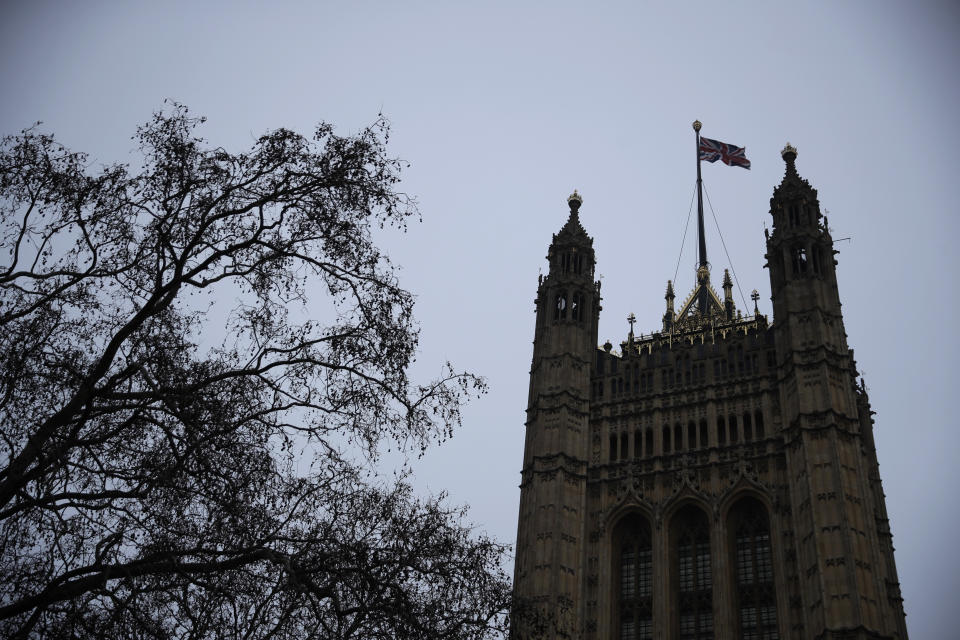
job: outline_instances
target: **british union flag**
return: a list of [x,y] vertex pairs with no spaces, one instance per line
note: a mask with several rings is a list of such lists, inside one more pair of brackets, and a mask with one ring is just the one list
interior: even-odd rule
[[726,164],[732,166],[739,166],[750,170],[751,162],[745,157],[745,148],[733,145],[715,140],[701,137],[700,139],[699,154],[700,159],[710,162],[721,160]]

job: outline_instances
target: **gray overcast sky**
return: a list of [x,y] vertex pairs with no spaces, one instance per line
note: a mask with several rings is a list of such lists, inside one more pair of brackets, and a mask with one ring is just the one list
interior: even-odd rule
[[[64,143],[103,162],[128,161],[134,128],[171,97],[210,119],[202,133],[215,144],[240,152],[265,130],[282,126],[308,133],[322,119],[351,134],[383,113],[393,122],[392,151],[412,163],[401,188],[418,197],[425,222],[405,234],[386,234],[382,243],[402,270],[402,283],[416,294],[423,335],[417,373],[435,376],[446,359],[488,377],[491,393],[468,407],[464,429],[414,465],[421,489],[448,490],[453,502],[471,504],[471,520],[502,540],[514,542],[536,283],[551,236],[566,220],[566,197],[575,187],[585,196],[581,219],[594,240],[605,295],[599,341],[624,339],[631,310],[644,333],[658,328],[665,283],[674,273],[695,178],[692,120],[700,118],[707,136],[746,147],[753,171],[706,164],[703,178],[745,296],[757,287],[763,313],[771,312],[763,237],[772,189],[784,173],[779,151],[788,140],[799,149],[798,169],[818,190],[840,249],[838,269],[847,333],[867,382],[876,419],[878,449],[912,639],[952,637],[960,582],[956,454],[960,440],[956,403],[960,341],[950,323],[958,320],[957,106],[960,102],[960,11],[954,3],[826,2],[543,3],[9,2],[0,9],[0,133],[12,133],[39,120]],[[677,278],[681,298],[693,286],[692,230]],[[728,264],[714,227],[706,239],[716,278]]]

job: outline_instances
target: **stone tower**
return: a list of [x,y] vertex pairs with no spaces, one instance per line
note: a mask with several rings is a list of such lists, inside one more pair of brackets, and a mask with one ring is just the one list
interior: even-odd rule
[[522,479],[515,576],[519,612],[513,631],[517,637],[607,639],[907,639],[907,631],[873,439],[872,413],[843,326],[832,239],[814,189],[795,171],[796,150],[788,145],[782,153],[787,169],[770,202],[773,227],[766,244],[773,304],[773,323],[755,309],[746,315],[735,307],[729,273],[724,274],[721,297],[713,288],[703,246],[694,289],[678,309],[672,283],[668,281],[661,329],[636,336],[632,328],[617,350],[609,342],[597,348],[600,288],[594,281],[595,253],[579,220],[580,196],[570,196],[570,218],[550,244],[549,273],[539,284]]
[[573,608],[583,597],[581,582],[585,520],[591,373],[596,349],[599,313],[600,285],[594,279],[595,258],[591,240],[581,226],[578,214],[582,199],[575,191],[568,199],[570,212],[568,221],[553,238],[547,257],[550,272],[539,283],[536,301],[536,324],[527,415],[515,580],[518,590],[543,609],[553,621],[561,621],[565,627],[576,627],[579,616]]

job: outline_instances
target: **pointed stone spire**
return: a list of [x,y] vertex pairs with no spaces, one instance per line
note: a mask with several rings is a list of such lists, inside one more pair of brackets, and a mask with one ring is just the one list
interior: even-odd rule
[[588,236],[579,219],[579,210],[583,202],[582,196],[575,190],[567,199],[569,210],[569,216],[567,221],[558,233],[554,235],[554,243],[579,245],[583,247],[592,247],[592,239]]
[[788,142],[780,153],[786,165],[784,176],[780,184],[775,187],[771,201],[771,213],[774,219],[774,235],[778,230],[789,229],[795,229],[801,227],[818,228],[821,217],[817,200],[817,191],[802,177],[798,173],[795,162],[797,157],[797,149]]
[[668,334],[672,329],[675,318],[675,309],[674,304],[675,298],[673,286],[671,280],[668,280],[665,297],[666,303],[666,310],[663,319],[663,331]]
[[729,269],[725,269],[722,283],[724,295],[724,309],[727,320],[732,320],[734,307],[734,302],[732,292],[733,283],[730,274]]
[[583,201],[582,197],[575,188],[573,192],[567,199],[570,213],[566,226],[574,226],[582,228],[579,218],[579,210]]
[[796,170],[795,164],[795,160],[797,156],[797,149],[792,146],[788,141],[787,143],[781,152],[781,155],[786,164],[786,170],[785,177],[799,177]]

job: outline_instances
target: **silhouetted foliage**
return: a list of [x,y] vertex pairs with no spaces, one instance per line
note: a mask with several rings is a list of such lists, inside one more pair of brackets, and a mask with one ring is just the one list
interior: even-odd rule
[[211,147],[195,134],[201,120],[175,104],[141,127],[135,137],[144,162],[137,171],[121,164],[91,171],[87,160],[34,129],[4,139],[0,153],[3,261],[0,265],[0,537],[0,634],[6,637],[255,638],[487,638],[503,632],[510,585],[501,567],[504,547],[468,529],[461,510],[415,497],[404,480],[382,481],[341,453],[347,441],[373,457],[385,439],[414,452],[448,436],[459,423],[461,401],[484,389],[481,379],[452,371],[422,386],[407,379],[418,338],[410,294],[399,286],[393,268],[371,239],[377,226],[403,227],[417,207],[396,188],[401,163],[386,155],[387,127],[383,120],[353,137],[340,137],[322,123],[311,140],[281,128],[260,138],[246,154]]

